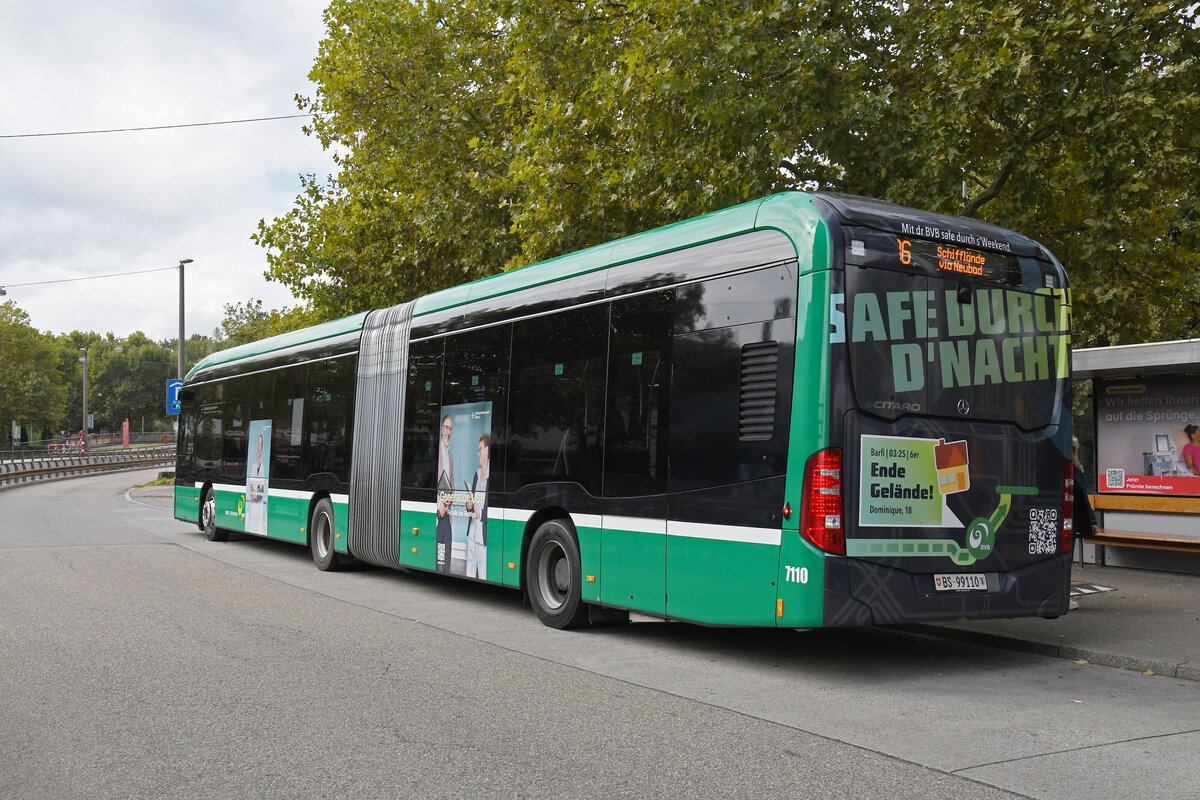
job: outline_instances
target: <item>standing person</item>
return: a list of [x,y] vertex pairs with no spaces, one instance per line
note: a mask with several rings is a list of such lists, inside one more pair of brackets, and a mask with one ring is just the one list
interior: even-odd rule
[[453,502],[454,488],[454,468],[450,445],[453,424],[450,415],[446,414],[442,420],[439,441],[438,466],[437,495],[435,539],[436,543],[436,569],[443,572],[449,571],[453,538],[452,521],[450,517],[450,508]]
[[466,576],[486,580],[486,553],[487,531],[488,482],[490,474],[490,435],[482,434],[478,443],[478,451],[479,467],[475,473],[466,504],[466,509],[470,517],[467,540],[467,557]]
[[[1099,530],[1094,512],[1090,504],[1079,457],[1079,441],[1077,437],[1073,437],[1073,516],[1072,523],[1074,536],[1080,538],[1090,538]],[[1069,605],[1071,611],[1079,607],[1077,600],[1071,599]]]
[[1186,467],[1191,475],[1200,477],[1200,428],[1195,424],[1188,424],[1183,430],[1188,439],[1188,443],[1184,445],[1181,451]]

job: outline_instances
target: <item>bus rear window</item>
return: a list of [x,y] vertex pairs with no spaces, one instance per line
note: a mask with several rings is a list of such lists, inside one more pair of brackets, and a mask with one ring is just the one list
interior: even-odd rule
[[906,413],[1015,422],[1028,430],[1050,423],[1062,399],[1068,378],[1069,312],[1064,289],[1042,289],[1036,292],[968,283],[942,275],[916,275],[900,272],[849,266],[845,267],[845,295],[833,298],[836,318],[834,340],[847,342],[852,381],[859,408],[890,420]]

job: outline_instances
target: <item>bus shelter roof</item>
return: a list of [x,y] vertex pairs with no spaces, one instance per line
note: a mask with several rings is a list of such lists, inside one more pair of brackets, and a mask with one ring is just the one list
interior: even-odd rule
[[1174,341],[1079,349],[1073,350],[1072,377],[1078,379],[1200,372],[1200,339]]

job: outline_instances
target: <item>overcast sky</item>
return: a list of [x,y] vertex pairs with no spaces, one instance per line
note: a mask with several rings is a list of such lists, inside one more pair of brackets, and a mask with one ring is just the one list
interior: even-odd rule
[[[266,252],[250,240],[259,220],[286,214],[300,190],[299,174],[328,175],[333,169],[331,156],[301,130],[304,118],[254,123],[106,134],[0,138],[0,284],[39,330],[112,332],[121,338],[139,329],[155,340],[175,339],[178,329],[178,270],[34,286],[25,284],[175,266],[186,257],[185,332],[210,334],[224,317],[223,305],[257,297],[270,309],[296,303],[288,290],[265,279]],[[198,3],[169,0],[40,0],[3,3],[0,17],[0,136],[187,124],[298,114],[294,96],[315,94],[307,78],[324,32],[321,0],[208,0]]]

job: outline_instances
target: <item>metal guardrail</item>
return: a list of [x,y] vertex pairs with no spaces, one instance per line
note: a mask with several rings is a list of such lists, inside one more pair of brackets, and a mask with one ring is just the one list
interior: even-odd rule
[[158,464],[172,464],[175,459],[175,448],[170,446],[138,449],[134,451],[101,452],[85,457],[78,456],[62,457],[43,457],[11,460],[0,462],[0,487],[23,483],[77,476],[93,473],[137,469]]
[[[132,432],[129,439],[129,447],[124,447],[121,433],[102,432],[89,434],[87,441],[87,450],[89,455],[95,455],[103,451],[129,452],[130,448],[139,449],[150,447],[175,447],[175,435],[171,433],[155,432],[144,433]],[[19,460],[46,457],[81,455],[81,444],[78,434],[70,437],[31,441],[0,447],[0,461],[12,459]]]

